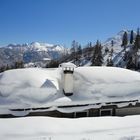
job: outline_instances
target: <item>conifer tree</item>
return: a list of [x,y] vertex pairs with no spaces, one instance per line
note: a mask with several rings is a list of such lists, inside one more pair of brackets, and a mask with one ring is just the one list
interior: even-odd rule
[[107,61],[107,66],[113,66],[113,62],[112,58],[108,58]]
[[113,39],[111,42],[111,48],[110,52],[111,58],[113,56],[114,48],[113,50],[114,43]]
[[139,29],[138,27],[137,34],[135,39],[134,48],[135,52],[139,51],[137,50],[140,49],[140,36]]
[[78,55],[77,57],[78,46],[78,42],[77,42],[74,40],[72,41],[71,54],[74,59],[74,63],[76,64],[77,59]]
[[90,42],[89,45],[90,49],[92,46],[92,42]]
[[140,68],[139,67],[138,60],[139,58],[137,57],[139,57],[137,53],[140,48],[140,38],[139,27],[137,30],[137,33],[134,44],[134,49],[133,56],[135,68],[136,69]]
[[139,28],[137,30],[137,35],[140,35]]
[[1,66],[0,68],[0,72],[4,72],[6,69],[6,67],[5,66]]
[[10,68],[8,64],[6,66],[6,70],[9,70]]
[[111,44],[112,48],[114,45],[114,41],[112,39]]
[[105,53],[106,55],[109,51],[108,47],[106,47],[105,49]]
[[94,48],[94,51],[92,61],[92,65],[95,66],[101,66],[103,62],[102,49],[102,47],[98,40],[97,41],[97,42]]
[[135,69],[136,65],[134,64],[132,56],[130,57],[129,57],[126,67],[128,69]]
[[70,51],[71,51],[71,54],[74,54],[75,52],[76,41],[74,40],[73,39],[72,43]]
[[82,49],[80,44],[77,49],[77,55],[76,53],[77,59],[77,65],[80,65],[80,59],[82,55]]
[[59,66],[59,62],[56,60],[51,60],[49,64],[46,65],[46,68],[55,68]]
[[122,40],[122,45],[120,45],[124,47],[124,50],[126,50],[126,47],[128,43],[128,39],[127,32],[124,32],[124,34]]
[[80,55],[82,54],[82,50],[81,45],[79,45],[77,51],[79,56]]
[[23,61],[16,61],[14,65],[14,69],[23,68],[24,68],[24,65]]
[[113,56],[114,48],[113,50],[113,46],[110,51],[111,58]]
[[130,39],[130,44],[133,44],[134,37],[133,30],[131,30]]

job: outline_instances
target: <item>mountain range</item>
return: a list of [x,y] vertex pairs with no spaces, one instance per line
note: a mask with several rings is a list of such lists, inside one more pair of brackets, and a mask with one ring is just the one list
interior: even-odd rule
[[36,62],[41,61],[45,59],[59,59],[62,55],[64,53],[68,50],[67,49],[60,45],[56,45],[44,43],[32,42],[34,43],[26,44],[9,44],[8,46],[2,47],[0,49],[0,66],[5,65],[11,65],[15,62],[19,61],[23,61],[25,63]]
[[[47,59],[54,60],[58,60],[64,56],[64,54],[69,53],[69,49],[66,48],[60,45],[56,45],[44,43],[34,42],[33,43],[27,44],[9,44],[8,46],[2,47],[0,49],[0,66],[5,65],[10,65],[14,64],[14,62],[18,61],[22,61],[27,64],[32,62],[33,63],[39,62],[44,60]],[[111,52],[112,46],[111,42],[113,41],[113,53],[112,58],[114,66],[125,67],[125,63],[123,60],[125,52],[123,48],[122,46],[121,48],[122,40],[124,32],[127,32],[128,38],[129,41],[131,32],[130,30],[123,30],[119,32],[116,35],[109,38],[106,41],[102,43],[103,49],[102,48],[103,60],[103,65],[107,65],[107,61],[110,56],[110,53],[105,53],[105,49],[108,48],[109,50],[109,52]],[[81,58],[80,59],[81,62],[80,62],[82,66],[91,65],[91,59],[87,61],[84,54],[83,54]],[[126,49],[128,51],[130,51],[131,47],[131,45],[128,45]],[[72,58],[68,61],[73,61],[74,58]],[[136,32],[134,32],[134,39],[136,35]],[[90,55],[92,56],[92,52],[89,53],[91,53]]]

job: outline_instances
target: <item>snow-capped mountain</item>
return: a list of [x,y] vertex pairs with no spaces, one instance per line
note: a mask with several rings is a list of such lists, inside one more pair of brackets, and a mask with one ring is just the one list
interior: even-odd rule
[[[102,45],[106,47],[111,47],[111,42],[112,40],[114,44],[114,48],[119,47],[117,46],[121,46],[122,42],[122,37],[123,39],[124,32],[127,32],[128,40],[130,40],[130,38],[131,30],[121,30],[121,31],[117,33],[118,34],[114,36],[107,39]],[[133,32],[134,36],[135,39],[136,36],[136,32]]]
[[[57,59],[63,58],[60,61],[61,62],[67,62],[69,61],[74,62],[75,60],[75,56],[71,55],[65,55],[63,54],[69,53],[70,49],[67,49],[60,45],[56,45],[45,43],[33,42],[29,44],[9,44],[8,46],[0,48],[0,66],[9,64],[10,65],[17,61],[18,61],[22,60],[24,63],[33,65],[34,67],[34,63],[38,63],[44,61]],[[123,60],[127,51],[129,53],[130,53],[132,49],[132,45],[130,44],[129,43],[131,32],[131,30],[122,30],[115,35],[109,38],[104,42],[102,43],[103,49],[102,47],[103,61],[103,65],[106,66],[108,62],[109,59],[111,58],[113,62],[113,65],[119,67],[125,67],[127,62]],[[93,51],[91,50],[84,50],[83,48],[83,53],[78,64],[79,65],[84,66],[91,65],[92,55],[93,57]],[[121,46],[122,42],[122,37],[123,39],[124,32],[127,32],[128,40],[128,44],[126,48],[126,52],[125,51],[123,47]],[[136,36],[136,32],[133,32],[134,39]],[[107,49],[105,48],[108,48],[108,52],[104,51]],[[112,45],[112,40],[113,42],[113,48]],[[61,58],[63,57],[61,56],[65,56],[66,57]]]
[[[112,59],[113,61],[114,66],[125,67],[126,63],[125,61],[124,63],[124,58],[125,52],[124,48],[121,46],[122,42],[122,37],[123,39],[124,32],[127,32],[128,40],[128,44],[129,44],[131,32],[131,30],[122,30],[118,33],[116,33],[118,34],[108,39],[102,44],[103,46],[103,51],[102,49],[104,60],[104,64],[102,65],[107,65],[107,60],[110,59],[110,55],[111,49],[113,49]],[[132,50],[130,50],[132,47],[132,45],[127,45],[126,50],[128,52]],[[109,49],[109,53],[105,53],[105,49],[107,48]],[[136,32],[133,32],[134,39],[136,36]],[[113,40],[113,47],[112,47],[112,43],[111,43]]]
[[29,44],[9,44],[8,46],[2,47],[0,49],[0,65],[5,65],[9,64],[10,65],[17,61],[23,61],[24,63],[35,62],[41,61],[47,58],[50,60],[51,59],[59,59],[62,55],[62,54],[68,50],[63,47],[64,46],[58,45],[49,44],[45,43],[33,42]]
[[[103,63],[102,65],[105,66],[109,65],[108,64],[108,60],[112,60],[113,64],[113,66],[119,67],[123,67],[125,68],[128,62],[128,58],[126,61],[125,58],[127,54],[127,57],[130,53],[132,56],[133,50],[133,44],[130,44],[130,42],[131,30],[122,30],[115,35],[107,39],[105,42],[101,43],[102,47]],[[77,65],[84,66],[90,66],[92,64],[92,60],[94,48],[95,47],[89,48],[88,47],[83,49],[83,53],[79,60],[79,57],[77,62],[75,59],[76,58],[68,57],[70,58],[66,61],[69,61],[73,62]],[[125,32],[127,32],[128,41],[128,45],[127,45],[125,50],[124,47],[120,46],[122,45],[122,39]],[[133,35],[134,41],[137,34],[134,30]],[[108,51],[105,50],[107,49]],[[139,57],[140,59],[140,56]]]

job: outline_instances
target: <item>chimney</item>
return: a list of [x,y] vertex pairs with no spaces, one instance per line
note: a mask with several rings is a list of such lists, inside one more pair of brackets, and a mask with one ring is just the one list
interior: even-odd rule
[[72,67],[64,67],[63,70],[63,91],[66,96],[69,96],[73,95],[73,86],[74,82],[73,78],[74,68]]

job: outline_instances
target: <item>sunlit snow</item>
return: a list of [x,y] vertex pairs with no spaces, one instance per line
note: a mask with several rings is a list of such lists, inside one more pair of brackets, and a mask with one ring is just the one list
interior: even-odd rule
[[58,67],[60,68],[52,69],[30,68],[24,69],[10,70],[0,74],[0,114],[2,109],[6,109],[12,108],[11,109],[21,108],[44,107],[50,107],[63,105],[67,105],[90,104],[99,103],[112,102],[121,101],[140,100],[140,73],[120,68],[108,67],[78,67],[74,69],[74,94],[69,97],[65,97],[63,93],[62,86],[62,81],[61,76],[62,72],[62,67]]
[[23,118],[5,119],[0,119],[0,139],[3,140],[139,140],[140,138],[140,117],[138,114],[138,116],[116,117],[95,117],[91,118],[69,119],[60,118],[40,117],[27,117]]

